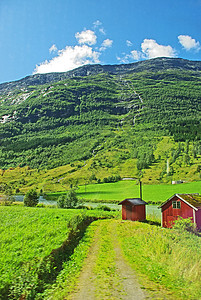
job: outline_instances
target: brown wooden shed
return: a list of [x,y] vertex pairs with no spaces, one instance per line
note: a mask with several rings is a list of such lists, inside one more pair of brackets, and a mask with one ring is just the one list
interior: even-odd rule
[[145,206],[147,203],[140,198],[128,198],[130,199],[126,199],[119,203],[118,205],[122,205],[122,218],[123,220],[142,221],[146,220],[146,210]]

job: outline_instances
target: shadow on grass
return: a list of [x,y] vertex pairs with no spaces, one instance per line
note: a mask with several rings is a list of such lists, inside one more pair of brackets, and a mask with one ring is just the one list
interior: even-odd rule
[[161,227],[161,222],[152,220],[146,220],[142,222],[146,223],[150,225],[154,225],[160,227]]
[[[87,228],[89,224],[98,219],[97,217],[81,216],[76,216],[70,220],[70,222],[66,225],[69,230],[68,236],[67,238],[60,247],[52,250],[51,253],[42,259],[35,259],[23,265],[19,274],[13,281],[11,286],[7,286],[4,292],[3,298],[0,297],[0,299],[35,299],[36,296],[42,295],[46,288],[51,285],[54,284],[58,275],[63,268],[63,263],[68,261],[81,240],[84,236]],[[36,299],[42,299],[41,297],[39,298]]]

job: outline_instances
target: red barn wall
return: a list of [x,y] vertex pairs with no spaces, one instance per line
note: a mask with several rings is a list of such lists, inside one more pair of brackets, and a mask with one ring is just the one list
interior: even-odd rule
[[126,206],[124,203],[122,206],[122,220],[126,220]]
[[198,211],[195,212],[195,217],[196,223],[198,230],[201,230],[201,208],[199,208]]
[[[187,218],[191,217],[193,223],[193,208],[191,208],[191,207],[176,196],[175,196],[162,207],[162,226],[164,227],[171,228],[174,221],[175,220],[180,216],[183,218]],[[181,203],[181,207],[180,209],[176,209],[172,207],[172,201],[180,201]]]
[[145,205],[130,205],[126,203],[122,205],[122,219],[124,220],[141,221],[145,220],[146,218],[146,214]]
[[132,220],[135,221],[142,221],[146,219],[145,205],[136,205],[132,207]]

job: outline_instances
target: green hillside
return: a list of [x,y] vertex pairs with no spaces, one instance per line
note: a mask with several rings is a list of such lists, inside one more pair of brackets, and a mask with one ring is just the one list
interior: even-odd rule
[[[157,183],[180,179],[189,181],[200,180],[201,162],[201,62],[192,62],[179,59],[170,59],[160,58],[134,64],[115,66],[87,66],[65,73],[61,73],[31,76],[17,82],[0,85],[0,167],[2,171],[1,182],[11,184],[14,188],[34,185],[38,180],[46,185],[55,184],[54,190],[61,190],[72,182],[79,181],[79,183],[107,181],[111,181],[120,177],[137,177],[142,176],[145,183]],[[11,168],[18,168],[11,172]]]

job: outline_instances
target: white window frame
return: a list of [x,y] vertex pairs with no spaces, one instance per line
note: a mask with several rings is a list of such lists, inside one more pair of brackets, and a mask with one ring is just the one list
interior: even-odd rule
[[177,201],[173,200],[172,203],[173,210],[174,209],[181,209],[181,201]]

